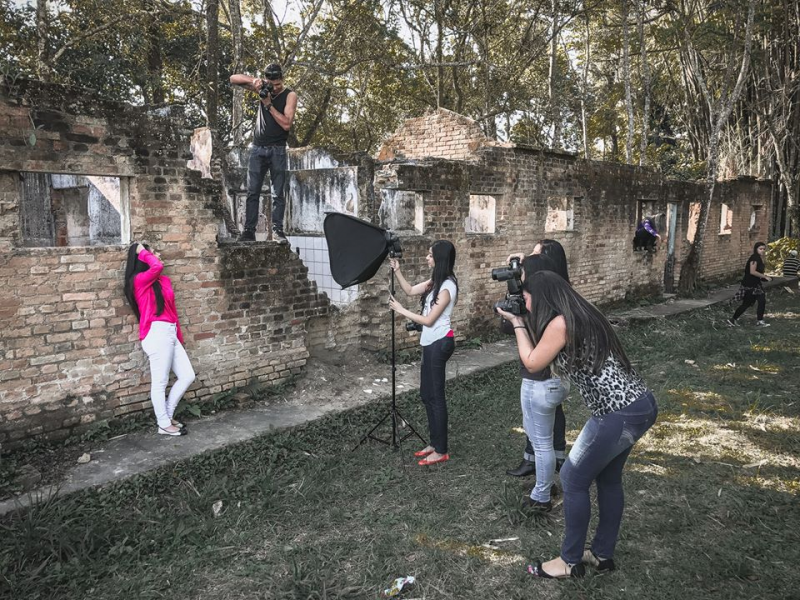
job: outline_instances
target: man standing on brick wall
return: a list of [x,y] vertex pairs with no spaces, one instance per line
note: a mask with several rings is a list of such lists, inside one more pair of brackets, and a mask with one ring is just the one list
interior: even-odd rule
[[272,198],[272,224],[273,240],[283,243],[288,243],[283,228],[285,205],[284,186],[288,164],[286,142],[295,116],[298,99],[296,93],[283,85],[283,75],[281,65],[274,63],[267,66],[264,79],[257,78],[242,74],[235,74],[230,77],[231,84],[242,86],[259,94],[260,99],[258,107],[248,168],[248,189],[244,230],[238,241],[255,241],[255,231],[257,226],[261,189],[268,170],[270,174]]

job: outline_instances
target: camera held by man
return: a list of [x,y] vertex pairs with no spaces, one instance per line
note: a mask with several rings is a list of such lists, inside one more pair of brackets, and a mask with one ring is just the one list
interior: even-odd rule
[[523,288],[522,283],[522,266],[519,258],[515,257],[510,259],[509,266],[493,269],[491,273],[492,279],[496,281],[507,281],[507,292],[505,298],[494,305],[495,310],[502,310],[515,315],[521,315],[526,314],[527,310],[522,292]]
[[264,99],[268,98],[274,89],[274,85],[271,81],[267,80],[262,82],[262,84],[258,90],[258,94],[260,98]]

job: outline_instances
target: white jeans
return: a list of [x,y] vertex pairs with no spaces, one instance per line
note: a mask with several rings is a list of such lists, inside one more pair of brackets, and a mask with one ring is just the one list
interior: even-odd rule
[[[159,427],[166,428],[170,426],[172,418],[178,403],[185,392],[195,379],[195,373],[184,348],[177,338],[177,328],[176,324],[159,321],[153,321],[150,330],[142,343],[142,348],[149,358],[151,375],[151,400]],[[177,378],[170,391],[168,400],[165,396],[171,370],[175,372]]]

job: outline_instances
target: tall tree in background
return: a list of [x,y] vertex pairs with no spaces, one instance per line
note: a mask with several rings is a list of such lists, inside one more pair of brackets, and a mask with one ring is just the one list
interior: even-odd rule
[[[712,71],[708,67],[712,62],[709,58],[710,51],[703,55],[692,36],[703,29],[701,24],[710,22],[709,15],[702,11],[680,15],[685,36],[682,51],[687,76],[695,81],[702,94],[700,99],[707,105],[709,120],[707,126],[710,132],[706,165],[706,195],[701,205],[696,233],[687,257],[681,268],[679,289],[682,293],[695,289],[699,267],[702,257],[708,218],[718,175],[720,137],[740,96],[749,73],[753,26],[756,0],[748,0],[745,26],[743,37],[738,35],[741,30],[741,18],[735,19],[724,53],[719,62],[719,77],[715,83]],[[713,25],[720,27],[726,15],[716,15]],[[744,46],[738,57],[736,46]]]
[[623,43],[623,59],[622,63],[623,79],[625,91],[625,105],[627,117],[627,125],[625,149],[625,162],[632,165],[633,140],[635,125],[635,120],[631,86],[630,42],[629,23],[629,4],[628,0],[622,0],[621,23]]
[[[240,73],[244,70],[243,55],[243,38],[241,8],[239,0],[229,0],[228,7],[228,14],[231,32],[232,47],[231,68],[231,73]],[[232,94],[233,98],[231,113],[231,134],[233,146],[238,147],[242,145],[243,137],[243,123],[244,113],[243,109],[244,95],[244,89],[240,86],[233,86]]]
[[206,50],[206,74],[205,78],[206,94],[206,117],[208,126],[213,129],[217,129],[218,121],[218,110],[219,84],[218,61],[219,51],[218,42],[219,20],[219,0],[207,0],[206,13],[206,33],[207,37]]
[[638,4],[637,11],[637,27],[640,52],[641,92],[643,96],[643,106],[641,119],[642,125],[640,144],[640,149],[639,166],[645,166],[647,159],[647,152],[649,136],[650,109],[651,97],[651,85],[650,70],[647,46],[647,41],[644,33],[647,8],[647,0],[637,0]]
[[36,5],[36,20],[37,42],[37,59],[36,64],[37,76],[43,81],[49,80],[50,74],[50,66],[48,48],[48,9],[47,0],[37,0]]

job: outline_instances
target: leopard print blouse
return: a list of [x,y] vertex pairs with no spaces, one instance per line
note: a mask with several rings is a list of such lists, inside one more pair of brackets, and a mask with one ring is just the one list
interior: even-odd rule
[[585,403],[595,416],[600,416],[617,411],[631,404],[647,391],[647,387],[639,375],[633,369],[629,374],[622,365],[612,354],[607,358],[599,374],[593,374],[591,367],[578,367],[568,368],[568,362],[566,354],[562,351],[556,356],[555,365],[559,372],[578,388]]

